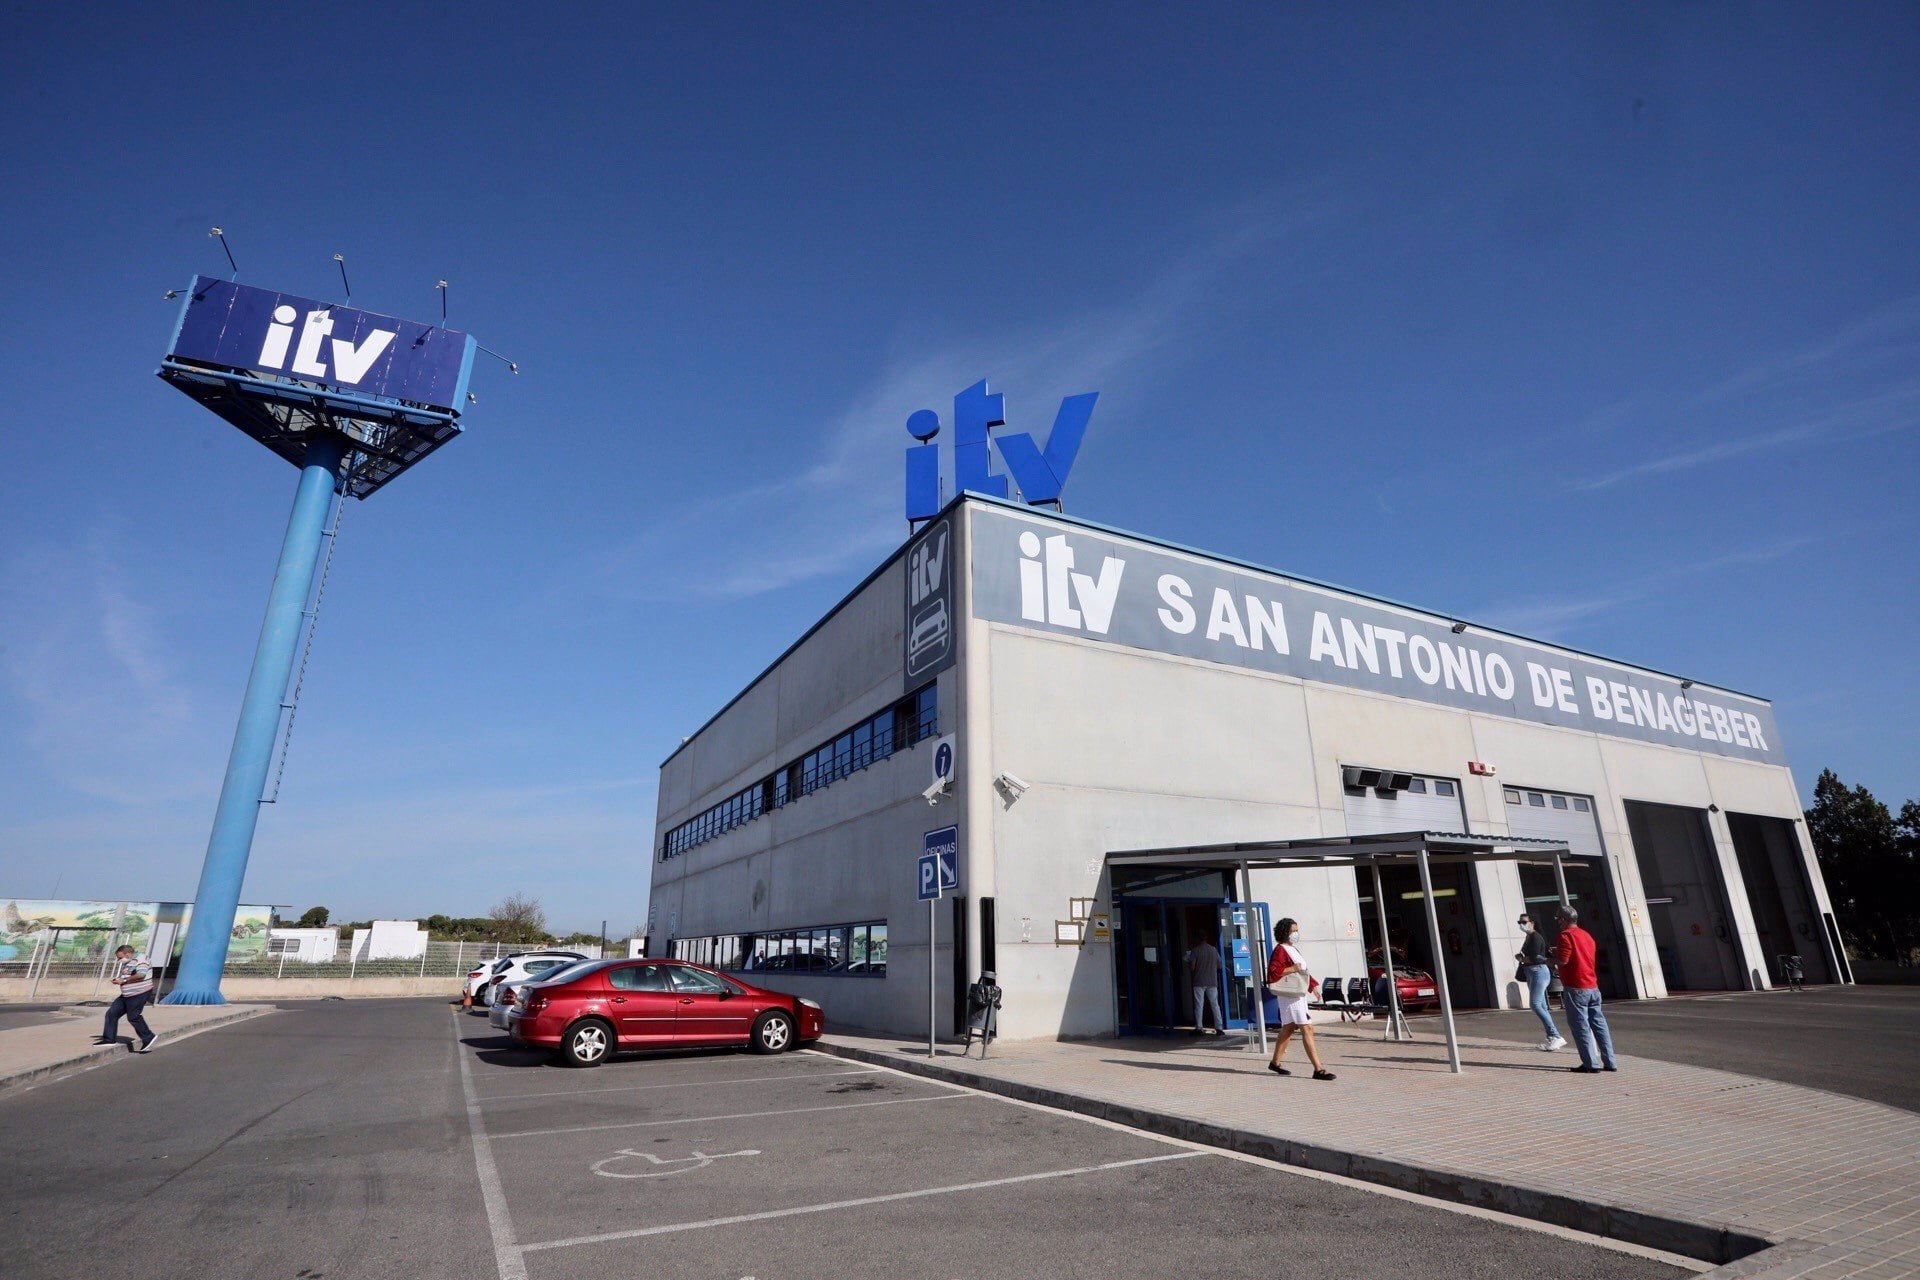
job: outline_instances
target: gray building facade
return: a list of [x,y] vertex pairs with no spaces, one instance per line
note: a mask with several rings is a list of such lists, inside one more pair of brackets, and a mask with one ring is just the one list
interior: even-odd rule
[[[1754,696],[1457,622],[1453,618],[1011,503],[964,494],[930,522],[662,764],[648,932],[656,948],[820,1000],[836,1024],[924,1033],[932,964],[940,1030],[954,1032],[963,985],[990,969],[1005,988],[1002,1033],[1014,1037],[1167,1032],[1193,1018],[1184,954],[1202,936],[1223,952],[1220,983],[1232,1019],[1250,1019],[1260,934],[1281,915],[1297,919],[1317,973],[1346,978],[1377,970],[1381,944],[1371,882],[1344,868],[1193,872],[1108,867],[1113,851],[1422,829],[1551,838],[1599,858],[1570,865],[1568,889],[1602,944],[1602,985],[1616,998],[1766,987],[1784,979],[1783,956],[1798,956],[1810,982],[1849,979],[1771,704]],[[1559,900],[1551,866],[1501,862],[1443,869],[1433,889],[1442,929],[1437,955],[1424,933],[1424,898],[1405,876],[1388,876],[1382,895],[1397,966],[1446,971],[1456,1005],[1519,1007],[1516,916]],[[916,894],[915,865],[927,831],[957,826],[960,886],[930,914]],[[936,786],[937,744],[952,742],[949,784]]]

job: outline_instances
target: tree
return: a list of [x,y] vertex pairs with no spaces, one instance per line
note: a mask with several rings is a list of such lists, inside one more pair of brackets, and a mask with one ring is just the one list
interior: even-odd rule
[[547,937],[545,912],[537,900],[517,892],[493,906],[491,916],[499,940],[508,943],[532,943],[545,941]]
[[1857,950],[1869,956],[1885,959],[1904,958],[1920,934],[1920,885],[1915,884],[1920,842],[1920,803],[1907,801],[1898,824],[1886,806],[1863,786],[1848,787],[1830,770],[1823,770],[1816,784],[1814,806],[1805,812],[1809,834],[1843,929]]
[[325,906],[314,906],[305,911],[298,919],[297,927],[304,928],[325,928],[330,920],[330,910]]

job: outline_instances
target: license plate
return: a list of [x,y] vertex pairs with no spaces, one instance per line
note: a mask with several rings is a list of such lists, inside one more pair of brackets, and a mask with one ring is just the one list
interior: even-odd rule
[[1435,995],[1435,989],[1431,988],[1418,988],[1416,994],[1421,997],[1431,997]]

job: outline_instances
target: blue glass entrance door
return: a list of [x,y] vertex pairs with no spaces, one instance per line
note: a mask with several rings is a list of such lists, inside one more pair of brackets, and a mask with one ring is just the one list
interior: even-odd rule
[[1195,980],[1189,953],[1202,940],[1212,943],[1220,958],[1215,978],[1228,1028],[1248,1027],[1264,964],[1263,939],[1267,916],[1266,905],[1193,898],[1153,898],[1122,896],[1117,903],[1115,941],[1117,1031],[1121,1034],[1167,1035],[1196,1027]]

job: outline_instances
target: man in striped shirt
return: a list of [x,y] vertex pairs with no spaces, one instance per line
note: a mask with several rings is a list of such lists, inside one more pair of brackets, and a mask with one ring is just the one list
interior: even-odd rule
[[120,988],[119,994],[108,1007],[101,1037],[96,1044],[118,1044],[118,1022],[123,1015],[141,1039],[134,1051],[138,1053],[149,1052],[159,1037],[151,1031],[143,1016],[143,1011],[151,997],[155,984],[151,965],[137,956],[133,947],[123,944],[116,951],[116,970],[111,982]]

